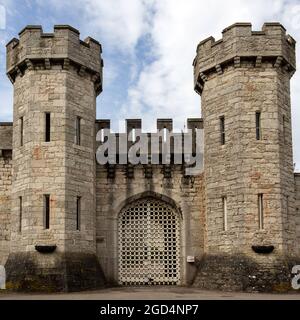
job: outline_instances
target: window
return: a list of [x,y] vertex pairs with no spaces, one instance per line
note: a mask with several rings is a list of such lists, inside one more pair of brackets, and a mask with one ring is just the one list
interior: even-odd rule
[[23,146],[23,142],[24,130],[24,121],[22,116],[20,119],[20,146]]
[[222,199],[223,215],[223,231],[227,231],[228,230],[227,219],[227,197],[223,197]]
[[44,195],[44,227],[45,229],[49,229],[50,227],[50,195]]
[[221,141],[221,145],[225,145],[225,118],[226,117],[222,116],[220,118],[220,125]]
[[50,138],[51,124],[51,116],[50,118],[51,114],[49,113],[45,113],[45,142],[50,142]]
[[264,229],[264,215],[263,198],[263,194],[258,194],[258,208],[259,224],[259,229],[262,230]]
[[256,112],[256,140],[261,140],[261,112]]
[[76,206],[76,230],[80,230],[80,226],[81,210],[81,197],[77,197]]
[[76,144],[79,145],[81,144],[81,119],[80,117],[76,117],[76,132],[75,134]]
[[282,131],[283,137],[283,143],[285,143],[286,130],[285,129],[285,117],[284,115],[282,120],[283,122],[283,133]]
[[22,210],[23,212],[22,203],[22,197],[19,197],[19,232],[23,231],[22,230]]

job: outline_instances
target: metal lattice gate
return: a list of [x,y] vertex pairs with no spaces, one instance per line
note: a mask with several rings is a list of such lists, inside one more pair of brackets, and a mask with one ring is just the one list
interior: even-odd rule
[[129,205],[122,210],[119,219],[119,284],[124,285],[176,285],[180,283],[180,222],[177,212],[165,202],[150,198],[147,198],[137,201]]

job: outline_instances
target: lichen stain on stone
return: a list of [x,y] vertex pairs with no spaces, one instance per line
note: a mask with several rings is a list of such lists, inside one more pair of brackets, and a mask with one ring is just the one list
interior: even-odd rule
[[42,151],[40,147],[39,146],[35,146],[37,147],[34,147],[33,154],[33,158],[36,160],[41,160],[42,158]]
[[247,91],[252,92],[256,91],[256,89],[255,85],[251,83],[247,83],[245,86],[245,88]]
[[250,174],[251,181],[256,181],[260,179],[262,175],[260,172],[254,172]]

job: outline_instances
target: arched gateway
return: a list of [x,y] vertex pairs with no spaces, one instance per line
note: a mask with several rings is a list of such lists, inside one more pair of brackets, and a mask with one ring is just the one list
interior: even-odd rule
[[121,210],[118,223],[119,231],[119,238],[118,242],[119,248],[119,284],[124,285],[176,285],[180,284],[180,217],[176,209],[165,201],[159,200],[152,197],[147,197],[130,203]]

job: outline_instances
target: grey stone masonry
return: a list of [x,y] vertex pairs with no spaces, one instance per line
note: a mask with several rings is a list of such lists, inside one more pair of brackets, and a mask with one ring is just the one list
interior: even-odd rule
[[[195,90],[201,94],[205,146],[204,155],[204,168],[207,234],[206,253],[215,256],[226,254],[234,257],[227,260],[233,262],[235,255],[237,264],[241,256],[245,256],[258,265],[269,265],[268,270],[273,270],[275,283],[278,279],[275,275],[281,272],[275,263],[281,256],[292,257],[297,255],[298,247],[295,224],[295,197],[292,146],[290,97],[290,79],[295,71],[295,41],[279,23],[265,23],[260,32],[252,31],[250,23],[238,23],[225,29],[221,40],[216,41],[211,37],[199,43],[194,64]],[[264,258],[253,250],[253,246],[274,246],[274,251]],[[229,274],[234,272],[234,263],[228,266]],[[281,282],[289,283],[288,277]],[[203,275],[200,271],[198,282]],[[217,259],[211,259],[212,264]],[[259,287],[260,283],[252,286]]]
[[[102,91],[102,70],[101,45],[91,38],[81,41],[77,30],[69,26],[61,25],[54,27],[54,34],[44,34],[40,26],[28,26],[19,33],[20,40],[13,39],[7,46],[7,73],[14,86],[13,165],[11,227],[11,253],[6,264],[10,269],[18,259],[20,253],[20,263],[26,263],[27,255],[29,268],[25,268],[23,277],[17,276],[8,268],[8,279],[12,287],[20,288],[27,285],[20,282],[32,277],[41,270],[44,276],[36,281],[49,281],[49,287],[54,272],[63,273],[57,265],[62,265],[58,258],[65,259],[72,253],[72,260],[77,253],[79,261],[83,253],[92,255],[96,262],[95,215],[95,141],[96,96]],[[36,246],[56,246],[57,258],[49,268],[49,274],[45,273],[42,254],[36,251]],[[49,220],[46,215],[46,197],[49,197]],[[80,119],[80,133],[76,132],[76,122]],[[75,137],[80,134],[80,144]],[[80,209],[76,208],[80,197]],[[50,115],[47,125],[46,114]],[[82,261],[82,271],[86,266]],[[89,274],[90,279],[97,274]],[[73,278],[77,275],[66,275]],[[45,134],[49,127],[49,135]],[[64,289],[68,289],[66,283]]]
[[[297,242],[299,245],[300,241],[300,173],[295,173],[295,196],[296,202],[295,200],[296,214],[296,219],[297,237]],[[300,246],[298,246],[298,255],[300,255]]]
[[120,211],[127,205],[133,201],[147,197],[160,199],[164,200],[171,199],[182,214],[181,223],[181,232],[182,236],[181,241],[180,259],[181,271],[181,285],[187,285],[192,283],[195,276],[196,269],[195,265],[187,263],[186,256],[195,256],[198,260],[202,257],[204,248],[205,232],[203,189],[203,176],[191,177],[185,177],[181,165],[170,165],[171,176],[167,177],[164,173],[165,166],[161,165],[154,165],[149,167],[152,169],[152,175],[148,177],[145,175],[145,171],[142,165],[133,166],[133,177],[128,176],[128,166],[124,165],[118,165],[114,167],[115,173],[113,177],[108,176],[108,169],[104,166],[97,165],[97,172],[96,191],[97,197],[97,253],[100,261],[109,283],[116,284],[118,277],[118,266],[121,258],[118,252],[118,226]]
[[9,253],[10,241],[10,224],[11,202],[11,194],[12,172],[12,136],[13,130],[12,123],[8,122],[0,122],[0,265],[4,265],[6,261],[7,257]]
[[[120,235],[118,225],[121,211],[129,204],[141,199],[160,199],[167,203],[172,202],[180,214],[180,227],[181,241],[179,258],[180,262],[181,276],[180,285],[192,285],[197,269],[195,265],[187,262],[187,256],[192,256],[196,259],[201,259],[204,251],[205,234],[204,193],[203,173],[193,177],[185,174],[185,164],[174,164],[174,143],[170,136],[170,164],[153,164],[149,158],[149,165],[134,165],[130,164],[102,165],[97,164],[96,171],[96,177],[97,253],[108,282],[114,285],[118,283],[118,269],[121,257],[119,251],[118,243]],[[129,135],[132,129],[141,129],[143,133],[150,137],[150,133],[145,133],[140,119],[126,119],[126,131]],[[157,119],[157,131],[166,128],[172,135],[173,119]],[[202,119],[187,119],[187,125],[188,129],[203,128]],[[96,120],[96,132],[102,128],[110,128],[110,120]],[[161,136],[158,152],[162,152],[163,140]],[[120,133],[116,133],[116,145],[119,146]],[[151,146],[149,142],[148,149],[149,156],[151,151]],[[195,139],[193,139],[193,150],[195,150]],[[97,141],[97,146],[104,144]],[[177,134],[181,134],[180,130]]]
[[9,122],[0,122],[0,150],[12,150],[12,141],[13,127],[13,123]]
[[261,31],[253,31],[251,27],[251,23],[236,23],[223,30],[223,38],[217,41],[212,36],[200,42],[197,47],[197,55],[193,63],[194,67],[195,89],[201,94],[203,84],[206,80],[206,73],[214,70],[221,74],[223,67],[230,63],[234,63],[235,66],[239,66],[241,59],[247,59],[251,58],[255,60],[257,68],[260,66],[262,61],[266,59],[272,58],[274,64],[286,66],[290,71],[295,71],[296,67],[295,48],[295,41],[290,35],[286,35],[286,29],[279,23],[265,23]]
[[10,241],[10,228],[11,198],[12,169],[12,154],[11,150],[0,150],[0,222],[0,265],[4,265],[6,261],[7,257],[9,253]]
[[[283,291],[291,289],[291,269],[300,262],[300,173],[294,173],[293,162],[290,87],[290,80],[296,70],[295,41],[280,23],[264,23],[261,31],[253,31],[250,23],[237,23],[225,29],[221,41],[211,37],[200,42],[193,62],[195,91],[201,95],[202,118],[188,119],[185,127],[192,131],[192,139],[184,140],[186,131],[173,132],[173,120],[168,118],[158,119],[155,132],[143,132],[142,119],[127,119],[125,133],[117,133],[112,137],[117,149],[115,154],[111,154],[106,133],[112,133],[110,119],[96,120],[96,98],[102,91],[102,51],[100,43],[91,38],[80,40],[79,31],[68,25],[55,25],[53,33],[44,33],[41,26],[27,26],[7,44],[7,74],[14,87],[13,123],[0,123],[0,264],[5,264],[7,275],[7,288],[22,291],[71,291],[98,288],[109,284],[190,285],[207,289],[257,291]],[[107,157],[117,162],[111,163],[100,162]]]
[[50,68],[52,63],[59,61],[63,61],[63,69],[67,70],[71,64],[76,65],[79,73],[87,72],[91,74],[99,86],[98,90],[102,91],[102,72],[103,60],[99,58],[102,51],[101,44],[92,38],[88,37],[83,41],[79,39],[79,31],[72,27],[67,25],[54,25],[54,33],[43,33],[42,26],[28,25],[19,34],[20,39],[13,38],[7,45],[7,71],[9,78],[13,81],[18,74],[22,74],[26,68],[30,69],[34,68],[34,63],[43,59],[45,69]]

